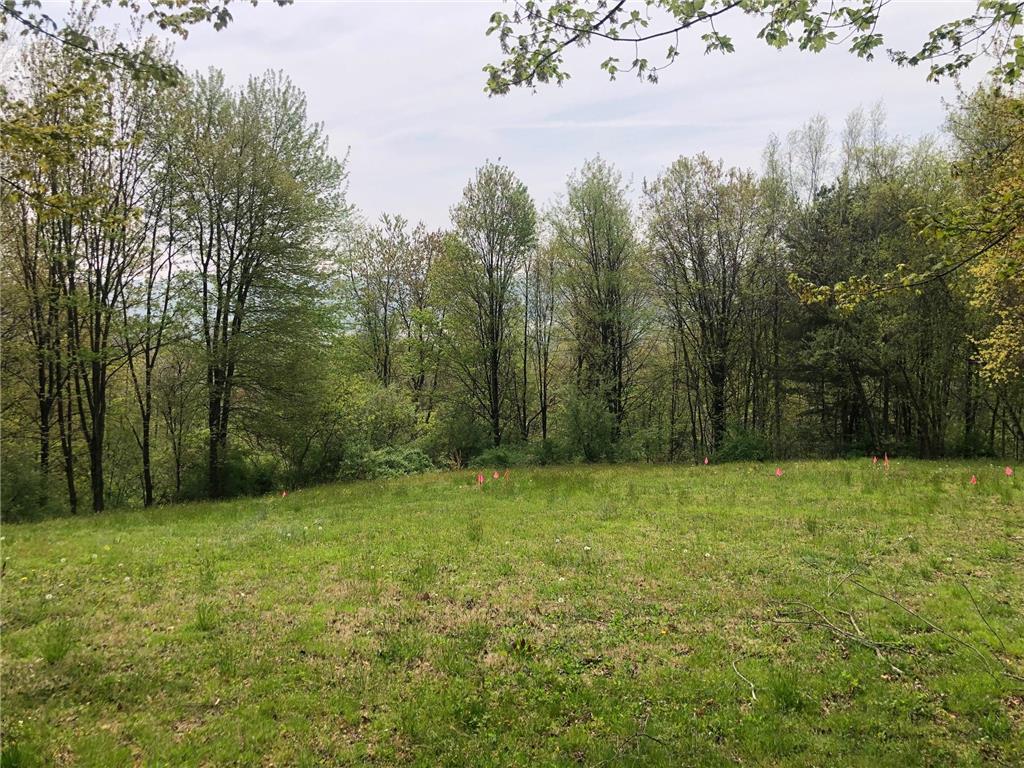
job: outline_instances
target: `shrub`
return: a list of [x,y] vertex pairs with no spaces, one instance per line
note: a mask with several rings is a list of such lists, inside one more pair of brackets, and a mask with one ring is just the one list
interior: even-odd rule
[[535,463],[542,466],[569,463],[573,458],[572,453],[564,444],[559,441],[550,438],[537,443],[532,444],[530,449]]
[[6,449],[3,464],[3,477],[0,486],[0,508],[3,514],[3,521],[8,522],[37,518],[45,511],[42,507],[43,491],[42,478],[30,458],[13,455]]
[[[68,507],[65,481],[60,456],[51,452],[50,475],[48,481],[42,478],[35,455],[19,451],[18,447],[4,445],[2,459],[2,478],[0,482],[0,516],[4,522],[36,520],[65,513]],[[88,505],[88,497],[79,500],[80,505]]]
[[427,454],[417,448],[404,447],[406,448],[383,448],[365,453],[355,464],[347,467],[348,476],[365,479],[381,479],[421,473],[436,468]]
[[772,447],[768,438],[760,433],[737,429],[730,431],[726,437],[720,450],[716,452],[716,460],[721,461],[766,461],[772,457]]
[[[224,497],[236,497],[263,495],[279,489],[285,482],[285,468],[282,462],[271,454],[250,452],[241,450],[231,450],[225,459],[223,469]],[[178,500],[193,501],[209,497],[208,480],[208,468],[205,462],[197,462],[188,463],[183,469],[181,493]]]
[[503,446],[495,448],[488,448],[468,462],[470,467],[495,468],[502,468],[528,466],[538,463],[534,454],[527,446]]
[[260,455],[244,455],[240,452],[229,454],[224,469],[225,494],[230,497],[260,495],[276,490],[281,485],[281,480],[278,462],[272,457]]
[[359,431],[362,441],[374,449],[381,450],[416,438],[419,423],[414,404],[408,394],[397,388],[374,387],[359,391],[354,399],[351,425]]
[[425,450],[439,463],[443,463],[453,456],[460,457],[462,461],[467,461],[471,458],[478,455],[491,446],[492,441],[489,429],[475,414],[465,409],[440,409],[433,418],[422,443]]
[[573,389],[569,394],[565,409],[565,418],[568,443],[588,462],[616,459],[615,430],[614,414],[610,413],[603,398],[596,394]]

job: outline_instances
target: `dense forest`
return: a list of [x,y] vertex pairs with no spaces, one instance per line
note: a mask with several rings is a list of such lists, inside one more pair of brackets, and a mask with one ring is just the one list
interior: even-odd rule
[[[911,142],[888,133],[882,106],[855,111],[841,127],[814,116],[785,136],[769,136],[756,172],[701,154],[679,158],[655,177],[632,185],[603,158],[582,159],[557,200],[537,201],[511,168],[485,160],[452,204],[449,227],[434,231],[394,213],[369,222],[346,201],[346,166],[308,115],[304,96],[283,73],[266,73],[233,88],[218,71],[166,79],[120,66],[98,67],[74,48],[41,37],[24,44],[5,79],[1,177],[3,514],[12,517],[261,492],[338,479],[385,476],[431,468],[581,461],[683,462],[856,455],[1021,456],[1024,437],[1024,101],[1018,87],[990,85],[962,95],[935,138]],[[150,60],[170,62],[171,52],[139,36],[133,45]],[[109,51],[125,44],[95,27],[90,35]]]

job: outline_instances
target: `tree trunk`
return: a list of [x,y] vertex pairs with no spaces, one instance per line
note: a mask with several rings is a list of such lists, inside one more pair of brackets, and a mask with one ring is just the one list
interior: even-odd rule
[[715,356],[711,364],[709,372],[709,382],[711,390],[711,412],[710,416],[712,432],[712,442],[714,450],[720,450],[723,444],[726,428],[726,366],[720,351],[714,351]]
[[98,414],[93,420],[91,439],[89,443],[90,473],[90,486],[92,498],[92,510],[97,513],[103,511],[105,498],[103,437],[104,423],[104,415]]
[[59,386],[57,400],[56,400],[60,441],[64,467],[65,479],[67,486],[69,509],[71,514],[77,514],[78,505],[73,448],[73,406],[70,394],[70,381],[66,379]]
[[142,458],[143,485],[144,495],[143,499],[145,508],[152,506],[154,499],[153,480],[152,476],[151,459],[150,415],[148,411],[142,415],[141,460]]
[[98,513],[104,510],[105,504],[104,452],[106,403],[106,367],[101,361],[94,361],[91,366],[92,388],[92,401],[89,405],[89,428],[86,435],[89,452],[89,461],[91,504],[93,512]]
[[500,447],[502,438],[500,405],[500,386],[499,382],[500,370],[500,353],[496,342],[492,342],[492,346],[489,356],[489,405],[492,436],[494,447]]
[[220,418],[221,414],[219,388],[215,371],[212,375],[213,382],[208,401],[208,427],[209,431],[208,454],[208,493],[213,498],[221,498],[223,494],[223,463],[224,459],[220,439]]
[[53,401],[48,397],[39,399],[40,422],[39,427],[39,454],[38,458],[40,478],[39,499],[40,505],[45,508],[49,500],[49,475],[51,416]]

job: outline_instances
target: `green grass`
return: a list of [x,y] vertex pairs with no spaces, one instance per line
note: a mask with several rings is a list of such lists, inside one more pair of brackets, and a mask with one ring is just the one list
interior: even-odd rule
[[615,765],[1019,765],[1024,763],[1024,682],[1007,674],[1024,675],[1024,486],[986,464],[894,462],[891,471],[852,462],[786,463],[782,479],[767,465],[680,467],[582,467],[521,471],[478,490],[474,471],[313,489],[272,497],[109,514],[3,527],[2,678],[3,765]]

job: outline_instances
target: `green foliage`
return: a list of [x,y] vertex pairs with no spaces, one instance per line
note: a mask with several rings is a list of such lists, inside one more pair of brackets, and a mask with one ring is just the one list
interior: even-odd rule
[[0,484],[0,508],[4,522],[37,519],[55,510],[48,509],[46,502],[46,484],[38,470],[38,466],[31,457],[17,454],[5,450],[3,460],[3,480]]
[[[270,453],[240,449],[232,449],[225,458],[223,468],[223,487],[221,493],[227,498],[264,494],[287,486],[289,479],[285,464],[276,456]],[[186,466],[182,478],[182,485],[179,496],[180,500],[199,500],[210,496],[207,469],[205,461],[197,461]]]
[[419,422],[414,404],[411,400],[409,394],[397,388],[386,388],[374,386],[359,391],[354,401],[348,406],[354,410],[350,415],[349,434],[359,434],[359,441],[374,449],[410,442],[418,435]]
[[549,438],[536,443],[532,447],[535,463],[540,466],[546,466],[567,463],[573,458],[569,449],[559,440]]
[[520,445],[512,446],[505,445],[497,448],[489,448],[471,459],[469,463],[469,467],[502,471],[508,468],[529,466],[538,463],[535,453],[529,447]]
[[[91,70],[104,73],[121,70],[138,79],[160,80],[166,83],[178,82],[183,75],[176,64],[146,48],[141,49],[119,42],[112,45],[87,26],[77,23],[75,18],[60,24],[48,14],[41,12],[42,5],[36,0],[6,0],[0,8],[0,42],[6,41],[11,34],[53,40],[66,50],[82,59]],[[147,3],[128,4],[117,0],[93,0],[86,8],[118,7],[129,9],[132,16],[132,27],[140,29],[145,25],[151,25],[184,38],[188,35],[189,28],[198,24],[210,24],[217,30],[224,29],[233,18],[228,7],[233,0],[151,0]],[[292,0],[272,0],[277,5],[289,5]],[[258,0],[245,0],[255,5]]]
[[[721,32],[714,22],[721,15],[753,17],[759,26],[757,37],[775,49],[795,45],[802,51],[820,52],[830,45],[844,45],[857,57],[870,60],[885,47],[883,6],[875,0],[854,0],[848,4],[794,3],[778,0],[742,4],[733,0],[646,0],[642,11],[626,3],[601,0],[560,0],[553,2],[522,0],[512,12],[496,11],[490,17],[487,34],[496,36],[504,59],[484,67],[487,93],[504,94],[517,87],[533,88],[546,83],[560,84],[571,77],[566,64],[567,51],[594,44],[627,50],[632,57],[627,67],[613,54],[599,64],[613,81],[620,73],[631,73],[641,80],[656,83],[664,69],[672,65],[686,49],[682,42],[688,32],[698,35],[706,53],[734,53],[736,45],[732,37]],[[1019,30],[1024,14],[1024,5],[1016,0],[981,0],[973,14],[950,20],[932,29],[916,51],[885,49],[890,59],[900,66],[928,65],[928,80],[959,76],[980,56],[992,56],[991,76],[1009,84],[1018,83],[1024,73],[1024,37]],[[648,45],[661,46],[662,57],[653,59],[645,52]]]
[[[645,272],[641,265],[641,251],[634,233],[632,212],[621,174],[599,157],[585,163],[581,169],[570,176],[565,203],[551,212],[555,255],[562,263],[558,279],[564,295],[566,323],[571,329],[573,356],[578,367],[575,378],[576,396],[594,407],[602,400],[601,409],[612,416],[610,441],[619,441],[623,424],[627,419],[647,327]],[[571,405],[573,438],[590,461],[609,454],[610,447],[600,444],[606,440],[597,421],[584,425],[579,409]]]
[[588,462],[612,460],[616,457],[616,430],[615,415],[608,410],[606,399],[599,393],[583,391],[573,388],[568,392],[564,407],[565,435],[566,443]]
[[426,451],[440,465],[463,465],[472,458],[493,445],[489,427],[476,415],[475,411],[463,407],[458,403],[453,403],[438,410],[424,435],[423,444]]
[[354,465],[349,465],[342,469],[345,477],[365,479],[384,479],[422,473],[434,470],[435,466],[427,455],[418,448],[385,447],[377,450],[373,450],[359,457]]
[[[1019,94],[1012,88],[983,88],[951,112],[952,148],[887,138],[881,108],[851,113],[837,147],[821,115],[767,146],[761,175],[700,155],[678,160],[645,187],[639,214],[619,171],[598,156],[570,176],[564,195],[541,218],[525,184],[503,164],[484,163],[452,210],[451,232],[431,232],[392,213],[360,226],[345,202],[345,163],[331,156],[323,127],[309,122],[305,97],[283,74],[266,73],[235,89],[216,71],[168,84],[101,67],[56,42],[39,42],[20,56],[4,106],[0,248],[4,301],[3,519],[28,519],[80,508],[291,491],[338,478],[385,477],[428,469],[609,461],[763,460],[770,456],[1013,455],[1024,436],[1020,306]],[[808,18],[808,30],[784,14],[764,35],[769,44],[818,48],[833,30],[814,28],[820,7],[785,10]],[[98,44],[117,45],[88,10],[75,20]],[[705,44],[726,51],[741,41],[705,28]],[[704,25],[711,6],[685,3],[676,10]],[[869,15],[843,18],[868,36]],[[628,25],[658,24],[630,8]],[[583,4],[555,3],[552,19]],[[862,54],[879,44],[864,36]]]
[[230,497],[260,495],[280,488],[282,475],[280,461],[275,457],[267,454],[239,451],[232,451],[225,462],[224,495]]
[[734,428],[728,432],[723,442],[721,449],[715,452],[715,461],[765,461],[771,458],[774,454],[770,439],[766,436],[756,432]]
[[462,199],[452,210],[453,233],[446,242],[445,257],[438,270],[438,299],[446,314],[445,356],[469,404],[488,423],[493,444],[500,445],[505,427],[505,418],[514,372],[512,351],[518,328],[519,299],[516,288],[519,273],[537,241],[537,217],[535,205],[524,183],[506,166],[488,162],[480,168],[464,189]]

